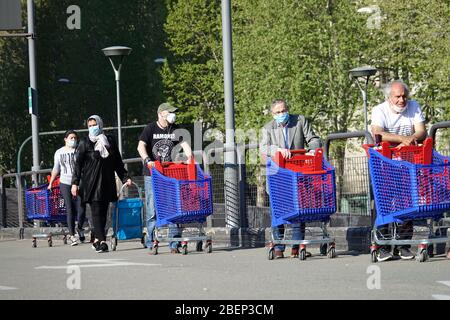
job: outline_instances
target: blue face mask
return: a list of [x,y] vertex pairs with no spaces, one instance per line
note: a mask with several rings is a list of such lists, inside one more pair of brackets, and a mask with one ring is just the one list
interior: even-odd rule
[[67,142],[67,146],[73,148],[75,148],[77,144],[77,141],[75,140],[70,140]]
[[98,125],[94,126],[88,128],[89,130],[89,135],[94,136],[96,136],[100,134],[100,129]]
[[275,119],[278,124],[283,124],[287,122],[289,118],[289,113],[287,112],[273,116],[274,120]]

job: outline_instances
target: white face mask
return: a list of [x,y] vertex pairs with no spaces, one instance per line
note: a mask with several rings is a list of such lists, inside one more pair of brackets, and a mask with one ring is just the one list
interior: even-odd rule
[[71,148],[75,148],[77,144],[77,141],[75,140],[68,140],[67,142],[67,146]]
[[398,113],[403,113],[407,108],[408,104],[405,105],[405,107],[400,107],[394,104],[390,103],[391,106],[394,111]]
[[175,123],[176,118],[176,114],[174,113],[169,113],[166,117],[167,122],[171,124]]

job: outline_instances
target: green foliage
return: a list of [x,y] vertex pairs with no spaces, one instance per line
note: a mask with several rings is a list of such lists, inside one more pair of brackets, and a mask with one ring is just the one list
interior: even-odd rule
[[[268,107],[274,98],[288,99],[292,113],[300,113],[311,119],[315,130],[324,138],[329,133],[364,129],[362,99],[358,89],[348,75],[350,69],[364,65],[376,66],[381,72],[369,84],[369,118],[372,107],[384,99],[379,89],[384,83],[395,78],[402,78],[409,84],[414,98],[421,104],[430,124],[450,117],[449,55],[450,41],[450,8],[447,1],[435,0],[357,0],[349,1],[327,0],[232,0],[234,76],[236,129],[257,132],[270,118]],[[122,125],[141,124],[154,120],[157,105],[167,98],[180,108],[179,121],[185,124],[202,121],[204,130],[211,128],[224,129],[224,111],[221,0],[111,1],[89,0],[36,0],[37,53],[40,131],[61,130],[84,127],[86,116],[96,113],[103,117],[106,126],[116,126],[116,95],[113,72],[101,49],[113,45],[127,45],[134,50],[125,60],[121,76]],[[28,58],[26,40],[14,38],[0,38],[0,113],[5,116],[0,117],[0,166],[15,168],[17,150],[23,140],[31,134],[31,121],[27,112]],[[51,164],[54,150],[63,143],[60,136],[41,139],[41,156],[47,168]],[[81,30],[67,30],[68,5],[78,5],[82,11]],[[137,131],[123,131],[125,157],[136,157]],[[25,159],[22,168],[31,167],[31,148],[24,150]],[[378,8],[378,12],[366,14],[356,11],[367,6]],[[337,156],[343,155],[345,146],[337,144],[334,151]],[[163,66],[154,63],[155,58],[167,58]],[[69,78],[72,84],[58,83],[58,78]],[[378,26],[367,24],[379,14]]]

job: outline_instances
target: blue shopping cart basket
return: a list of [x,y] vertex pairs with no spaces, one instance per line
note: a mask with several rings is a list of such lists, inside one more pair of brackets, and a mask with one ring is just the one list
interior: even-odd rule
[[369,163],[369,168],[377,212],[375,227],[394,222],[402,222],[406,220],[418,220],[430,218],[436,220],[442,218],[444,212],[450,210],[450,168],[449,159],[431,148],[432,141],[429,137],[422,146],[412,146],[386,149],[386,143],[378,151],[368,147]]
[[330,219],[330,215],[336,212],[336,203],[335,170],[323,157],[323,153],[322,149],[317,149],[315,155],[307,155],[305,150],[292,150],[293,158],[284,160],[280,155],[274,157],[275,161],[270,158],[267,159],[267,170],[268,186],[272,216],[272,226],[297,222],[307,222],[320,221],[325,222]]
[[25,201],[27,218],[30,219],[43,220],[47,222],[59,222],[66,221],[66,207],[62,195],[61,195],[59,186],[55,187],[48,191],[48,183],[40,186],[28,189],[25,192]]
[[194,163],[184,164],[170,163],[172,162],[162,163],[157,161],[155,166],[151,171],[153,191],[157,216],[156,226],[161,226],[171,223],[175,224],[180,223],[205,222],[207,217],[213,213],[213,203],[211,183],[211,177],[204,174],[200,167]]

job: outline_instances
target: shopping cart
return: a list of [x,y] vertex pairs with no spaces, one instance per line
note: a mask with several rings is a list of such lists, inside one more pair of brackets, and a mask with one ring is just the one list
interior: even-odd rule
[[[306,245],[313,244],[321,244],[321,254],[327,254],[329,258],[336,258],[334,239],[330,238],[326,226],[330,219],[330,215],[336,212],[335,170],[323,157],[323,149],[316,149],[314,156],[307,154],[306,150],[291,150],[292,158],[284,159],[278,151],[273,159],[267,158],[267,173],[270,204],[272,215],[272,224],[271,241],[268,245],[268,260],[274,259],[274,247],[279,244],[300,245],[299,260],[306,260]],[[302,222],[320,222],[322,231],[321,238],[304,240],[274,240],[273,230],[277,225],[299,223]]]
[[[183,254],[188,254],[188,241],[197,241],[196,251],[203,251],[203,243],[205,240],[205,250],[208,254],[212,252],[212,241],[210,236],[205,235],[202,224],[206,221],[206,217],[213,213],[213,203],[212,194],[211,177],[204,174],[200,167],[192,161],[188,164],[168,162],[164,163],[156,161],[155,166],[151,170],[151,174],[156,213],[156,226],[155,235],[156,239],[153,244],[153,253],[157,255],[159,243],[163,241],[168,242],[176,241],[181,243],[181,249]],[[198,224],[198,228],[183,228],[193,234],[177,238],[164,235],[162,227],[168,224],[191,224],[193,223]],[[193,232],[193,230],[198,229],[198,232]]]
[[[141,188],[135,183],[131,183],[138,189],[138,198],[124,198],[117,201],[112,212],[112,224],[113,234],[110,239],[111,249],[115,251],[119,240],[140,239],[143,246],[145,247],[145,237],[143,233],[143,205]],[[124,188],[128,186],[124,184],[119,191],[119,197],[123,195]]]
[[[25,192],[25,201],[27,218],[31,220],[41,220],[47,223],[63,223],[67,220],[65,204],[58,185],[48,190],[48,183],[40,186],[28,189]],[[63,230],[60,232],[56,232],[36,234],[32,234],[32,246],[37,248],[37,238],[46,238],[48,242],[50,248],[53,244],[52,236],[57,235],[63,235],[63,240],[64,244],[67,244],[67,233]]]
[[[442,155],[433,149],[433,138],[427,138],[422,145],[413,146],[391,147],[388,142],[382,142],[380,146],[364,145],[369,157],[369,169],[372,187],[374,195],[376,214],[372,235],[371,261],[376,263],[380,247],[386,245],[418,245],[417,260],[421,262],[428,260],[429,254],[428,247],[433,244],[446,243],[450,241],[449,237],[436,237],[440,232],[434,230],[433,222],[442,219],[445,212],[450,210],[450,169],[449,158]],[[399,240],[397,223],[402,223],[406,221],[424,220],[427,219],[428,237],[405,240]],[[381,234],[377,227],[393,222],[393,228],[388,236]]]

